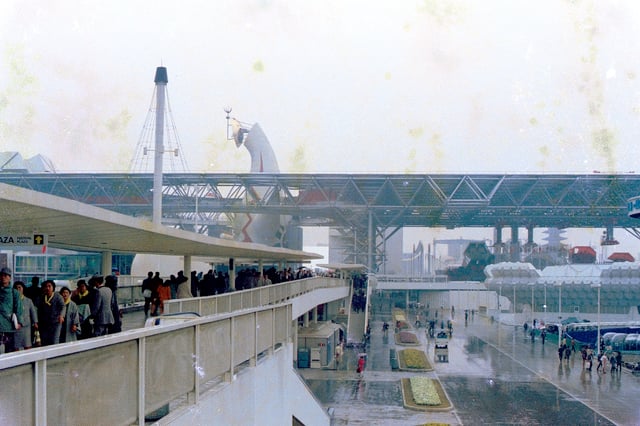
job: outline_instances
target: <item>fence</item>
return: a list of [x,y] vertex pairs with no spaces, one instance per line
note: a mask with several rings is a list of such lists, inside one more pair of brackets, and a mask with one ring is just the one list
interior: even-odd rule
[[291,317],[291,303],[253,309],[239,313],[200,318],[177,324],[140,329],[108,336],[3,355],[0,360],[0,424],[66,425],[73,424],[144,425],[144,416],[174,401],[195,405],[204,391],[221,382],[230,381],[238,370],[255,365],[261,357],[267,356],[292,340]]
[[283,303],[293,298],[321,288],[332,288],[350,285],[347,280],[327,277],[313,277],[309,278],[276,284],[212,296],[183,299],[173,299],[164,302],[164,313],[195,312],[202,316],[229,313],[235,311]]

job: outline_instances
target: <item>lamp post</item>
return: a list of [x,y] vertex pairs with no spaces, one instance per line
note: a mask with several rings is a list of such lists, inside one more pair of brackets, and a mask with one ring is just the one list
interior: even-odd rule
[[600,333],[601,331],[600,326],[601,328],[600,321],[600,308],[601,310],[600,301],[600,292],[601,284],[599,283],[590,284],[592,288],[597,288],[597,340],[596,340],[598,359],[600,355]]
[[563,336],[562,321],[562,295],[561,290],[562,286],[562,282],[558,281],[554,283],[554,286],[557,286],[559,289],[559,294],[558,301],[559,299],[558,312],[558,345],[560,348],[562,340]]
[[499,287],[498,306],[498,321],[500,324],[501,320],[501,300],[502,286],[502,282]]
[[545,323],[547,322],[546,311],[547,305],[546,282],[544,284],[544,302],[543,306],[544,310],[544,319]]
[[531,288],[531,325],[533,328],[534,312],[534,288],[535,282],[531,282],[533,283],[529,283],[529,285]]

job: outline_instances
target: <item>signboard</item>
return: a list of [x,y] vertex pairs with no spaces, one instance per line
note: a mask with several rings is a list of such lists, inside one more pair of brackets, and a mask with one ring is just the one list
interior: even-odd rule
[[640,218],[640,196],[630,198],[627,203],[628,212],[628,216],[632,218]]
[[45,247],[47,243],[47,234],[4,234],[0,233],[0,246],[38,246]]

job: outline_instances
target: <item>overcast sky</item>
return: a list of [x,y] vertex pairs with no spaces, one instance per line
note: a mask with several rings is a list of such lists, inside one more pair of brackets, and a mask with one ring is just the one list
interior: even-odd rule
[[20,151],[26,158],[41,152],[50,158],[60,171],[127,171],[146,118],[153,93],[155,68],[161,64],[168,68],[168,89],[175,123],[187,163],[192,171],[248,172],[249,154],[226,140],[225,106],[233,107],[232,115],[245,122],[260,123],[277,154],[282,172],[532,172],[640,171],[640,87],[640,2],[634,0],[504,1],[247,0],[181,1],[3,0],[0,4],[0,139],[3,151]]

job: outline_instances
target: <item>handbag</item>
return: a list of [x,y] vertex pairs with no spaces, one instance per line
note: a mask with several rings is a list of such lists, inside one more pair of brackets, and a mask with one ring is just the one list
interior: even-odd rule
[[151,298],[152,292],[150,289],[144,289],[142,293],[143,297],[147,298]]
[[19,323],[17,317],[17,316],[14,312],[11,316],[11,320],[13,327],[14,330],[18,330],[19,328]]
[[41,346],[41,339],[39,330],[35,330],[34,333],[33,342],[33,346]]

